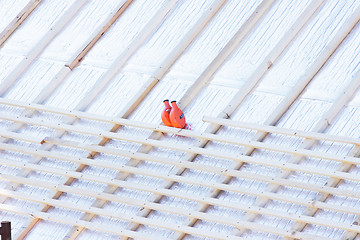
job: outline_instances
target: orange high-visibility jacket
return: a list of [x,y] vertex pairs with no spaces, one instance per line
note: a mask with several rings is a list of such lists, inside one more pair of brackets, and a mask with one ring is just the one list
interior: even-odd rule
[[170,116],[171,106],[169,104],[169,99],[168,101],[167,99],[163,101],[165,106],[164,107],[164,108],[161,113],[161,118],[165,126],[173,127],[171,126],[173,126],[170,120]]
[[170,120],[173,127],[179,128],[183,128],[186,126],[186,122],[185,117],[181,109],[177,106],[176,101],[173,101],[171,102],[172,108],[170,112]]

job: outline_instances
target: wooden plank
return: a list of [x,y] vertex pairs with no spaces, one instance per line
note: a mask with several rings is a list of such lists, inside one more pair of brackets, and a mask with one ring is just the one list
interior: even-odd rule
[[3,45],[9,38],[18,28],[36,8],[42,1],[43,0],[30,0],[28,3],[19,13],[8,25],[0,34],[0,49]]
[[90,223],[85,221],[79,220],[75,220],[69,217],[52,214],[46,213],[39,211],[35,211],[6,204],[0,204],[0,209],[4,211],[11,212],[18,214],[27,216],[31,218],[36,218],[45,220],[64,224],[69,225],[83,226],[84,228],[91,229],[96,231],[105,232],[122,236],[129,236],[133,237],[137,239],[149,240],[156,239],[160,239],[167,240],[159,236],[153,236],[147,233],[146,234],[127,230],[119,230],[111,226],[106,225],[97,223]]
[[[253,158],[248,156],[244,156],[236,154],[226,154],[216,150],[206,149],[179,144],[173,145],[173,144],[151,139],[144,138],[144,139],[124,134],[120,135],[112,133],[107,133],[92,131],[93,130],[69,125],[67,127],[58,125],[55,122],[54,127],[66,131],[70,131],[103,137],[110,139],[114,139],[150,145],[154,147],[161,147],[179,151],[205,155],[232,160],[236,162],[243,162],[278,168],[290,171],[299,171],[314,174],[333,177],[339,179],[345,179],[357,181],[360,181],[360,177],[354,175],[336,171],[331,171],[323,169],[310,168],[307,166],[303,166],[291,163],[274,162],[270,160]],[[74,148],[79,148],[91,151],[92,152],[105,152],[111,154],[118,154],[115,149],[100,147],[101,146],[88,145],[77,142],[60,140],[61,139],[49,138],[41,139],[6,131],[0,131],[0,136],[8,138],[11,138],[34,143],[44,143],[59,144]],[[355,164],[360,164],[360,159],[353,157],[347,157],[328,154],[334,160]],[[322,153],[315,153],[311,150],[306,150],[306,152],[310,152],[312,154],[304,154],[301,156],[316,156],[320,158],[325,158]],[[45,126],[49,126],[51,124],[45,124],[45,122],[41,121]],[[297,153],[296,149],[293,153]]]
[[[127,172],[131,174],[135,174],[158,178],[171,181],[190,184],[232,192],[263,197],[271,197],[271,199],[314,207],[316,204],[316,200],[315,202],[304,199],[303,200],[289,197],[280,194],[270,193],[265,193],[261,191],[253,190],[248,190],[225,184],[209,182],[190,177],[185,177],[172,174],[162,173],[159,172],[122,165],[107,163],[99,163],[94,161],[93,166],[97,166],[105,168],[117,170],[123,172]],[[106,179],[91,175],[84,174],[73,171],[62,170],[57,168],[51,167],[41,166],[34,164],[21,162],[10,160],[0,159],[1,164],[14,167],[29,169],[33,171],[47,172],[48,173],[92,181],[103,183],[105,181],[113,181],[113,179]],[[319,205],[330,210],[355,214],[360,210],[356,208],[343,208],[339,206],[328,204]],[[237,210],[248,211],[255,211],[247,205],[242,205],[234,202],[234,205],[230,205],[226,203],[221,203],[220,206],[226,206]],[[88,159],[81,159],[76,157],[69,156],[65,157],[61,157],[69,161],[76,163],[88,162]],[[206,165],[187,163],[196,167],[194,169],[201,169],[206,168]],[[166,164],[172,165],[172,159],[166,160]],[[225,172],[225,168],[221,170],[217,170],[217,172]],[[219,204],[210,200],[211,204],[219,205]],[[29,150],[20,151],[28,154]],[[32,150],[34,154],[43,154],[37,152]],[[238,173],[243,176],[247,173]],[[265,179],[269,177],[264,176],[261,180]],[[282,213],[277,217],[284,215],[286,213]],[[164,162],[160,161],[156,161],[156,157],[154,162]],[[11,147],[6,149],[11,150]],[[46,151],[44,156],[47,156]],[[199,201],[199,198],[194,200]],[[248,179],[252,179],[250,176]],[[258,209],[256,206],[254,209]],[[232,174],[231,172],[227,174]]]
[[[274,200],[277,200],[300,204],[311,207],[318,207],[335,211],[340,211],[355,214],[359,209],[343,208],[340,206],[325,204],[317,201],[307,200],[300,200],[286,196],[282,196],[278,194],[262,192],[263,191],[249,190],[241,189],[224,184],[209,183],[196,179],[181,177],[176,175],[162,174],[155,172],[151,173],[151,171],[138,169],[127,166],[118,166],[117,164],[105,163],[101,163],[94,161],[91,165],[122,171],[127,171],[131,173],[139,174],[166,179],[178,182],[183,182],[213,188],[220,189],[225,191],[236,192],[249,195],[253,195],[261,197],[270,198]],[[236,177],[237,175],[235,170],[229,170],[216,167],[206,166],[202,166],[202,164],[197,164],[189,162],[183,162],[176,160],[164,158],[165,160],[161,161],[158,157],[150,156],[155,162],[163,163],[172,165],[173,164],[178,166],[201,170],[205,169],[214,168],[213,172],[217,173],[231,174]],[[21,152],[27,154],[37,154],[52,158],[56,158],[77,163],[89,162],[89,160],[85,158],[81,160],[80,158],[53,153],[45,151],[40,152],[29,148],[21,148]],[[259,180],[259,177],[251,177],[251,174],[237,172],[241,178],[254,179]],[[4,160],[3,164],[7,163],[13,166],[26,167],[30,166],[28,164],[20,163],[16,165],[11,161]],[[17,147],[12,146],[9,148],[4,148],[8,150],[13,150]],[[264,176],[260,181],[267,181],[268,177]],[[32,164],[38,170],[42,170],[36,165]],[[223,205],[229,207],[228,204]],[[235,210],[237,205],[239,204],[235,204]],[[58,172],[58,169],[54,170]],[[231,173],[235,171],[235,174]],[[214,202],[210,203],[214,205]]]
[[[148,143],[152,143],[152,146],[164,147],[168,147],[173,149],[182,151],[186,151],[199,154],[205,154],[217,157],[224,158],[228,158],[232,160],[239,161],[245,161],[249,163],[259,164],[265,166],[280,168],[284,170],[299,171],[315,174],[328,176],[333,177],[340,179],[347,179],[351,180],[360,181],[358,176],[336,171],[319,170],[298,165],[289,163],[275,163],[271,161],[265,160],[253,159],[249,157],[245,156],[229,155],[224,155],[218,151],[206,150],[199,148],[194,147],[190,148],[187,146],[178,145],[174,146],[155,140],[143,139],[145,140],[135,140],[139,138],[129,136],[127,139],[125,134],[120,136],[114,135],[109,135],[112,133],[101,133],[93,132],[89,129],[85,130],[82,128],[77,127],[76,128],[70,126],[67,128],[61,127],[62,130],[79,132],[93,135],[104,136],[108,138],[120,139],[121,140],[133,141],[144,144]],[[23,136],[25,135],[5,131],[1,131],[1,135],[8,138],[13,138],[25,141],[36,143],[40,143],[41,139],[37,139],[33,137]],[[92,152],[96,147],[96,151],[105,151],[98,147],[82,145],[78,143],[66,141],[66,142],[55,139],[49,139],[46,141],[52,141],[51,143],[59,144],[63,144],[67,146],[74,147],[80,147],[84,149],[91,149]],[[105,152],[112,154],[116,153],[110,149]],[[39,126],[42,122],[44,126],[48,125],[44,122],[42,120],[39,124]],[[60,126],[58,124],[54,124],[54,127]],[[341,156],[338,160],[344,160]],[[353,158],[354,160],[358,160],[357,158]]]
[[69,8],[58,20],[52,27],[50,31],[49,30],[30,51],[27,55],[17,66],[1,84],[0,92],[0,96],[2,96],[14,85],[16,81],[29,67],[33,62],[43,51],[48,45],[64,28],[73,18],[83,5],[89,1],[87,0],[80,0],[74,2]]

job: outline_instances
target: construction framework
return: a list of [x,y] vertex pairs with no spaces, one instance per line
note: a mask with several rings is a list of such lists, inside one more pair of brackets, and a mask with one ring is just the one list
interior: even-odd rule
[[[310,131],[279,127],[281,120],[327,66],[354,32],[358,31],[360,5],[356,7],[317,55],[306,70],[261,124],[237,120],[236,114],[251,94],[258,90],[266,75],[283,60],[286,53],[304,30],[328,2],[321,0],[309,1],[301,12],[257,65],[239,89],[230,87],[232,94],[214,115],[200,113],[200,123],[205,128],[180,129],[163,126],[159,121],[140,121],[131,119],[157,89],[171,80],[166,79],[174,66],[191,48],[212,22],[232,1],[214,0],[168,53],[141,85],[135,87],[131,96],[115,116],[93,113],[89,110],[134,57],[154,36],[169,18],[184,4],[177,0],[163,1],[149,20],[139,28],[138,33],[71,109],[52,106],[50,101],[60,86],[83,65],[83,61],[104,38],[106,34],[138,1],[128,0],[118,1],[106,18],[101,20],[93,32],[47,82],[31,101],[21,101],[8,96],[18,83],[26,82],[23,77],[57,37],[91,1],[79,0],[72,3],[54,23],[49,31],[37,42],[0,83],[0,125],[0,161],[0,212],[26,218],[14,228],[13,239],[26,239],[41,221],[69,226],[62,239],[79,239],[84,232],[91,230],[124,239],[250,239],[253,233],[265,234],[258,238],[314,239],[358,239],[360,231],[359,220],[360,204],[351,205],[332,201],[332,199],[345,199],[349,202],[360,202],[360,192],[357,188],[360,178],[358,172],[360,139],[328,133],[340,114],[359,93],[360,73],[354,74],[313,125]],[[196,113],[193,106],[199,102],[198,98],[213,85],[213,80],[240,47],[251,37],[278,3],[272,0],[265,0],[258,3],[215,56],[179,96],[179,105],[187,114]],[[31,0],[0,34],[0,48],[7,44],[26,21],[43,3],[39,0]],[[323,212],[349,217],[338,221],[317,216]],[[326,228],[339,235],[327,235],[305,230]],[[329,146],[345,149],[347,154],[327,152]],[[67,201],[67,195],[75,196],[79,203]],[[120,212],[107,207],[112,204],[122,207]],[[91,205],[83,205],[80,199],[89,199]],[[289,206],[281,210],[271,204]],[[184,204],[167,204],[167,199]],[[343,182],[349,182],[350,187],[343,187]],[[91,187],[77,186],[79,182]],[[122,209],[134,209],[132,213]],[[200,192],[191,192],[196,187]],[[236,196],[229,200],[225,196]],[[198,227],[203,223],[209,227]],[[270,141],[273,137],[280,141]]]

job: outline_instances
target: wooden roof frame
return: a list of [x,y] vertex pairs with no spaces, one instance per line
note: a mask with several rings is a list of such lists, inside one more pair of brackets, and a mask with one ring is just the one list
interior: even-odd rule
[[[6,204],[3,197],[0,203],[0,209],[29,216],[29,220],[14,237],[22,239],[40,219],[70,224],[74,226],[67,235],[71,239],[75,239],[84,228],[107,232],[128,238],[150,239],[154,237],[136,231],[140,225],[150,225],[155,227],[169,229],[176,232],[176,237],[180,239],[189,234],[222,239],[243,239],[237,235],[242,233],[247,229],[279,235],[289,238],[311,238],[326,239],[319,236],[301,232],[307,224],[313,224],[346,230],[348,238],[355,238],[360,229],[356,224],[333,223],[312,217],[318,209],[325,209],[358,215],[358,209],[333,205],[325,201],[330,194],[355,198],[360,198],[360,192],[350,192],[336,188],[342,178],[360,182],[358,175],[347,173],[353,164],[358,164],[359,139],[337,136],[323,133],[345,104],[349,102],[359,87],[359,73],[352,81],[315,128],[313,133],[275,127],[276,124],[294,101],[300,97],[308,84],[322,68],[359,21],[360,8],[356,9],[305,76],[299,80],[291,94],[287,95],[280,105],[263,125],[238,122],[228,119],[242,102],[255,88],[265,73],[279,58],[323,3],[323,0],[313,0],[308,7],[260,65],[248,81],[243,89],[238,92],[218,117],[204,117],[203,120],[212,124],[203,132],[175,129],[159,125],[137,122],[126,119],[158,82],[162,80],[172,66],[227,1],[223,0],[215,0],[209,11],[199,20],[178,45],[160,65],[153,77],[147,80],[120,114],[116,117],[109,117],[86,113],[87,108],[134,54],[148,39],[176,4],[177,0],[168,1],[154,16],[128,48],[119,56],[110,69],[94,86],[73,110],[67,110],[41,105],[51,93],[80,62],[93,46],[131,4],[132,0],[121,2],[116,13],[105,20],[79,51],[63,67],[44,90],[36,98],[35,103],[27,103],[0,98],[0,104],[22,108],[25,112],[20,116],[3,114],[0,118],[14,123],[8,131],[0,131],[1,140],[0,149],[32,155],[32,163],[25,163],[0,159],[1,164],[23,169],[23,176],[12,176],[0,173],[0,179],[16,186],[27,184],[53,190],[54,196],[36,200],[33,196],[5,189],[0,191],[1,196],[21,199],[42,204],[38,210],[19,209]],[[188,90],[178,103],[185,109],[198,93],[211,82],[213,76],[256,26],[263,16],[271,7],[273,0],[264,0],[224,48]],[[4,95],[40,54],[49,43],[56,36],[87,1],[83,0],[75,2],[52,29],[31,51],[28,57],[17,66],[0,89],[0,96]],[[121,166],[92,163],[96,166],[118,170],[118,177],[109,180],[102,177],[81,173],[92,157],[100,152],[132,158],[128,164]],[[309,149],[316,140],[340,142],[353,145],[353,152],[348,156],[336,156]],[[280,185],[306,189],[322,193],[323,197],[319,201],[301,200],[281,196],[275,192]],[[181,196],[170,189],[174,182],[181,182],[208,187],[214,189],[213,193],[207,197]],[[129,217],[116,215],[101,208],[108,201],[121,201],[144,208],[138,216]],[[320,169],[306,169],[298,164],[302,157],[322,158],[343,163],[337,171],[327,171]],[[291,214],[263,208],[269,198],[306,206],[309,210],[301,215]],[[231,191],[255,196],[259,199],[255,206],[225,203],[216,198],[221,191]],[[262,142],[268,133],[283,134],[306,139],[300,147],[295,149]],[[252,221],[256,215],[268,215],[295,221],[291,232],[258,224]],[[243,174],[239,170],[244,163],[257,164],[282,169],[284,173],[274,178],[250,174]],[[329,185],[325,186],[297,182],[286,178],[292,170],[330,177]],[[158,210],[188,216],[187,223],[179,226],[158,221],[150,221],[147,217],[152,210]],[[215,134],[223,126],[238,127],[259,132],[252,141],[241,141],[236,139]],[[183,209],[169,208],[156,202],[167,195],[200,202],[197,210],[185,211]],[[235,226],[240,231],[230,234],[222,234],[193,227],[199,218]],[[246,220],[240,221],[229,218],[219,218],[205,212],[208,207],[214,205],[233,208],[247,213]],[[154,193],[150,201],[128,201],[112,194],[119,186]],[[265,192],[238,189],[226,184],[234,177],[266,182],[270,185]],[[54,137],[39,139],[16,133],[24,124],[51,128],[57,131]],[[252,157],[253,149],[263,149],[292,155],[291,161],[286,163],[275,163]],[[119,231],[107,226],[91,223],[91,219],[98,214],[118,218],[132,223],[131,227]],[[131,174],[136,174],[160,178],[167,181],[161,189],[127,183],[126,178]],[[97,199],[92,206],[88,208],[56,200],[63,192],[86,195]],[[186,168],[191,168],[222,175],[222,180],[215,184],[181,176]],[[225,169],[192,162],[198,154],[227,159],[234,161],[233,168]],[[56,168],[44,167],[37,164],[44,156],[77,163],[77,169],[64,172]],[[32,171],[39,171],[67,177],[65,181],[54,186],[27,178]],[[199,139],[197,146],[175,145],[164,143],[161,139],[163,133],[170,133]],[[173,164],[177,168],[170,174],[157,173],[135,167],[141,161],[151,161],[164,164]],[[101,137],[101,141],[96,146],[60,139],[68,131]],[[106,192],[100,193],[68,186],[74,179],[82,179],[107,184]],[[77,120],[81,118],[110,123],[114,125],[109,131],[96,131],[71,125]],[[38,5],[42,1],[32,0],[21,12],[21,21],[9,24],[6,34],[1,39],[0,47],[6,40]],[[240,154],[222,153],[205,147],[211,141],[215,141],[244,146],[245,150]],[[138,152],[126,152],[104,146],[110,138],[142,144]],[[51,153],[50,148],[55,145],[59,145],[86,150],[90,153],[87,158],[81,158]],[[60,218],[46,211],[53,206],[84,212],[83,219],[77,220]],[[151,156],[148,152],[154,147],[160,147],[187,153],[183,159],[168,159]],[[154,131],[150,136],[143,138],[115,134],[121,126],[128,126]],[[66,123],[54,123],[30,118],[37,111],[59,114],[68,117]],[[39,149],[19,147],[10,143],[11,139],[39,144]]]

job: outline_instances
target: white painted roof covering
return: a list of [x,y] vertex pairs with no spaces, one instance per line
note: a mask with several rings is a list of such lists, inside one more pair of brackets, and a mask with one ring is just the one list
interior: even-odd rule
[[[360,161],[359,157],[360,115],[360,0],[155,0],[0,0],[0,220],[11,221],[13,239],[200,239],[360,239]],[[187,119],[188,129],[163,127],[160,116],[164,99],[177,100]]]

